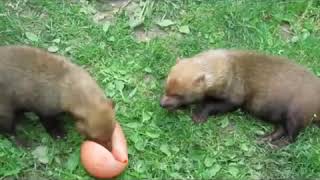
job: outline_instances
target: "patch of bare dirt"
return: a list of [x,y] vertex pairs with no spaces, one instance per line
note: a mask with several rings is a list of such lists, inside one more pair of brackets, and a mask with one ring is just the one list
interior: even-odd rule
[[144,15],[149,14],[154,4],[150,4],[142,3],[137,0],[98,0],[94,1],[82,0],[77,0],[82,6],[81,11],[86,14],[92,17],[94,22],[100,24],[110,24],[114,23],[115,16],[119,12],[124,11],[129,18],[129,22],[130,27],[134,29],[134,36],[137,42],[147,42],[157,37],[165,37],[168,33],[162,30],[157,26],[153,27],[147,31],[143,28]]
[[84,13],[92,17],[92,18],[95,23],[99,23],[102,24],[108,21],[109,22],[113,22],[116,13],[120,12],[122,10],[126,10],[130,8],[131,6],[135,4],[133,0],[98,0],[94,1],[86,0],[74,0],[74,2],[79,3],[82,5],[81,11]]
[[154,38],[159,37],[163,37],[167,35],[167,32],[166,32],[162,30],[156,26],[152,28],[148,31],[146,31],[142,28],[138,28],[136,29],[134,34],[137,41],[140,42],[147,42]]
[[112,22],[114,18],[114,15],[121,10],[127,8],[133,2],[130,0],[98,0],[95,5],[94,7],[97,11],[93,16],[93,20],[97,23],[102,23],[107,21]]

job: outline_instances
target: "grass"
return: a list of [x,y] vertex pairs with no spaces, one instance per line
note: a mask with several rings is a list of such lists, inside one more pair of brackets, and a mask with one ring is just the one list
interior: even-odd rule
[[[163,82],[169,69],[174,63],[176,57],[190,56],[209,48],[233,48],[250,49],[287,56],[309,68],[316,74],[320,74],[320,5],[319,1],[298,0],[268,1],[237,0],[215,1],[211,0],[157,1],[140,1],[142,5],[147,2],[147,12],[142,13],[144,29],[151,30],[162,19],[167,19],[175,24],[160,28],[169,33],[166,37],[155,38],[148,42],[137,42],[134,36],[135,29],[130,27],[130,19],[128,13],[119,13],[110,27],[94,23],[91,17],[93,13],[83,2],[59,0],[55,1],[44,0],[0,0],[0,44],[25,44],[53,50],[72,58],[74,62],[87,68],[109,96],[117,102],[117,117],[122,126],[127,137],[129,148],[129,167],[118,179],[210,179],[214,178],[241,179],[263,179],[320,178],[320,129],[313,126],[308,127],[299,137],[297,142],[279,150],[273,150],[265,145],[258,145],[256,141],[257,135],[271,130],[271,125],[261,122],[242,112],[236,112],[213,118],[203,125],[194,125],[190,119],[190,112],[183,111],[173,114],[167,112],[159,107],[159,99],[163,89]],[[68,136],[66,140],[56,141],[50,138],[36,120],[31,118],[21,126],[18,133],[29,138],[34,144],[31,149],[18,148],[8,139],[0,136],[0,179],[32,179],[36,178],[51,179],[93,179],[85,171],[79,161],[79,150],[82,139],[73,127],[72,121],[66,121]],[[279,30],[283,23],[289,24],[292,32],[288,42],[282,39]],[[178,33],[184,25],[184,34]],[[96,2],[90,1],[89,6]],[[186,32],[186,27],[191,32]]]

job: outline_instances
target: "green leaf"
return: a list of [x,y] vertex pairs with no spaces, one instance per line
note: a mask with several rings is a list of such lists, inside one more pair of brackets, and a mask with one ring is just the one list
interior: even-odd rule
[[136,141],[134,145],[136,149],[140,151],[144,150],[144,144],[142,140],[140,138],[137,142]]
[[115,81],[115,85],[117,90],[121,92],[122,91],[124,87],[124,83],[121,81]]
[[125,126],[129,127],[130,128],[135,129],[141,126],[141,124],[136,122],[133,122],[125,124]]
[[210,157],[206,157],[204,161],[205,166],[207,167],[211,167],[216,160],[215,159]]
[[109,29],[110,25],[111,25],[109,21],[108,21],[104,23],[102,28],[104,32],[107,32]]
[[189,34],[190,32],[189,26],[188,25],[184,25],[184,26],[179,27],[179,32],[186,34]]
[[221,123],[221,128],[226,128],[229,124],[229,120],[226,118],[225,118],[221,121],[220,125]]
[[2,177],[5,176],[3,177],[8,176],[13,176],[18,174],[21,170],[22,169],[16,168],[11,170],[7,170],[4,172],[0,172],[3,173],[2,176]]
[[231,146],[235,144],[235,140],[230,138],[231,139],[227,139],[226,138],[225,143],[224,145],[229,146]]
[[171,149],[175,152],[179,152],[180,150],[178,147],[173,145]]
[[32,151],[32,154],[34,157],[35,158],[41,163],[46,164],[49,162],[48,151],[48,150],[47,146],[43,146],[41,145],[37,147]]
[[58,51],[60,49],[56,46],[50,46],[48,49],[48,51],[54,53]]
[[131,98],[136,94],[137,90],[137,88],[134,88],[130,93],[128,96],[130,98]]
[[146,135],[147,136],[154,139],[159,137],[160,135],[160,134],[149,132],[147,130]]
[[234,177],[236,177],[238,175],[239,171],[239,169],[235,167],[229,167],[228,172]]
[[150,120],[152,116],[152,112],[143,112],[142,117],[142,122],[145,122]]
[[180,174],[176,172],[173,172],[169,174],[170,176],[171,177],[175,179],[184,179],[186,178],[182,178],[184,177]]
[[256,164],[254,168],[257,170],[261,170],[263,167],[263,165],[261,164],[257,164],[257,166]]
[[157,22],[157,24],[161,27],[166,27],[171,26],[175,24],[176,23],[171,20],[167,19],[163,19],[163,20]]
[[65,52],[68,52],[72,50],[72,47],[70,46],[65,48]]
[[240,145],[240,149],[244,151],[248,151],[249,149],[247,145],[243,143]]
[[203,178],[209,179],[207,178],[211,178],[215,176],[216,176],[217,173],[221,170],[221,166],[219,164],[215,164],[213,167],[205,171],[204,174],[205,177]]
[[127,137],[131,140],[131,141],[135,143],[139,141],[141,139],[140,135],[139,135],[135,133]]
[[70,171],[72,172],[73,171],[76,169],[80,162],[79,153],[78,151],[74,151],[69,157],[66,163],[66,168]]
[[114,42],[115,41],[115,37],[113,36],[109,37],[107,40],[110,42]]
[[90,14],[95,14],[96,12],[95,8],[87,4],[87,5],[82,7],[80,10],[80,12],[81,12],[87,15]]
[[265,134],[266,133],[262,130],[256,130],[255,133],[256,135],[261,136]]
[[61,39],[60,41],[60,38],[57,38],[52,41],[52,42],[56,43],[60,43]]
[[299,37],[297,36],[293,36],[291,40],[291,42],[295,43],[295,42],[299,41]]
[[306,40],[310,35],[310,32],[308,30],[304,29],[303,32],[302,36],[302,40]]
[[142,173],[146,171],[146,169],[145,162],[141,160],[136,160],[136,162],[132,164],[132,168],[133,168],[135,172],[140,173]]
[[133,28],[140,26],[142,23],[143,25],[144,19],[145,18],[140,18],[132,17],[134,18],[130,18],[129,21],[129,25],[132,29]]
[[167,155],[167,156],[171,156],[170,149],[169,151],[169,146],[166,144],[162,144],[160,147],[160,151]]
[[153,70],[149,67],[145,67],[147,68],[144,68],[144,71],[148,73],[151,73],[152,71]]
[[25,34],[26,36],[29,40],[34,42],[38,42],[39,40],[38,36],[33,33],[29,32],[26,32]]

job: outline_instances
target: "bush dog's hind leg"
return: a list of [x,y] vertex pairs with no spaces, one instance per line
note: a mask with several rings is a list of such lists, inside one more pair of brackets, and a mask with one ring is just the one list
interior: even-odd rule
[[279,139],[279,140],[274,142],[273,144],[278,148],[283,147],[290,144],[290,143],[294,143],[301,130],[303,130],[306,125],[304,123],[304,116],[303,112],[296,108],[290,108],[288,112],[286,121],[285,122],[285,126],[286,135],[284,139]]
[[304,123],[305,121],[303,112],[298,109],[294,108],[293,108],[288,112],[286,124],[286,128],[288,135],[288,139],[290,143],[293,143],[296,139],[296,138],[299,134],[300,131],[304,129],[305,125]]

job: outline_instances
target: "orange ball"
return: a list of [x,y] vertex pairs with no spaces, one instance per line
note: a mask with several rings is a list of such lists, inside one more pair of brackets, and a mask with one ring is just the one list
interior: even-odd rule
[[114,132],[112,136],[112,152],[111,152],[103,146],[95,142],[91,141],[85,141],[81,146],[81,161],[87,171],[93,176],[97,178],[111,178],[117,176],[122,173],[127,166],[128,162],[128,156],[127,145],[125,137],[121,128],[118,122],[115,127]]

